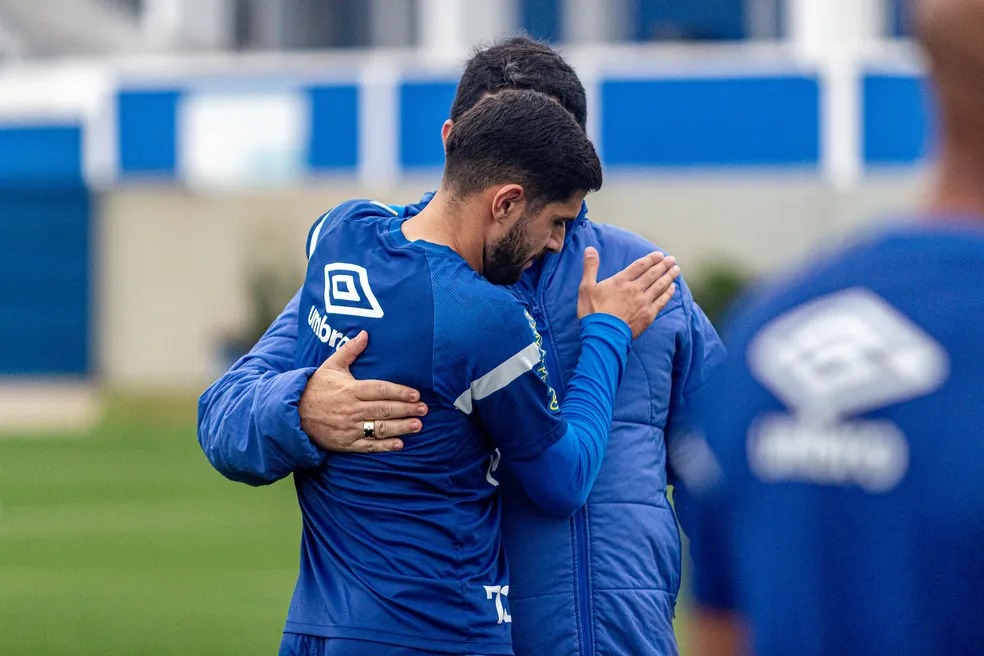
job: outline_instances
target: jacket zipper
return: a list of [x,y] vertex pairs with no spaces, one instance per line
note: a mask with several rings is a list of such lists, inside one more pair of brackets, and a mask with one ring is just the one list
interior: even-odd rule
[[[572,519],[573,526],[574,556],[577,577],[576,594],[580,647],[579,651],[583,655],[593,654],[593,634],[590,609],[590,583],[588,573],[587,510],[585,505],[577,511]],[[548,270],[545,265],[533,297],[533,305],[534,317],[538,322],[542,319],[544,330],[549,336],[549,340],[547,352],[558,375],[563,375],[556,355],[552,332],[545,312],[541,309],[547,283],[557,267],[561,254],[548,263],[552,265]],[[558,403],[562,402],[565,390],[558,385],[555,390],[558,396]]]

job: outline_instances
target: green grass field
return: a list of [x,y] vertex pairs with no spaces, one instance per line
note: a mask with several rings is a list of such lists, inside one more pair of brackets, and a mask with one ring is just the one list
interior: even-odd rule
[[116,399],[109,402],[102,425],[83,435],[0,436],[0,655],[209,654],[275,654],[296,574],[300,519],[290,481],[258,489],[228,482],[211,469],[194,438],[194,399]]

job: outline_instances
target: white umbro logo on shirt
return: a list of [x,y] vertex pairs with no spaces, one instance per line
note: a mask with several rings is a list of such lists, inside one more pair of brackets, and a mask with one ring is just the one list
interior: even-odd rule
[[372,318],[380,318],[385,315],[369,284],[367,270],[359,265],[344,263],[332,263],[325,266],[325,309],[327,314],[340,314]]
[[760,415],[748,430],[747,453],[752,471],[763,481],[800,481],[822,485],[855,485],[870,493],[888,492],[899,484],[909,467],[909,444],[900,427],[886,419],[854,418],[859,414],[929,394],[940,387],[948,376],[948,356],[943,347],[909,318],[868,289],[852,288],[817,299],[787,312],[764,327],[749,346],[748,362],[751,373],[792,411]]

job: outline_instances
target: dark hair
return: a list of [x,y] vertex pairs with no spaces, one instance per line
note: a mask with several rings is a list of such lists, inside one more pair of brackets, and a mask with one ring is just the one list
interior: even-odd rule
[[498,184],[515,183],[523,186],[530,204],[535,208],[551,202],[569,200],[574,193],[598,190],[602,184],[602,170],[598,155],[583,129],[577,124],[572,115],[554,100],[540,92],[525,90],[508,90],[482,99],[457,121],[446,142],[446,159],[444,183],[454,197],[460,198]]
[[526,89],[540,92],[553,98],[572,114],[582,130],[586,130],[587,106],[585,89],[574,70],[557,52],[547,45],[526,36],[516,36],[475,52],[468,62],[459,82],[449,117],[456,123],[464,113],[476,105],[483,97],[508,89]]

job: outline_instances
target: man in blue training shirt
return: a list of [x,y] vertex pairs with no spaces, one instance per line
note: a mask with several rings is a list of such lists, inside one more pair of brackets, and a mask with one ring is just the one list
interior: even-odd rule
[[869,235],[841,253],[752,296],[729,326],[731,358],[707,390],[705,442],[695,437],[683,475],[699,494],[697,529],[691,532],[698,608],[695,639],[699,656],[727,656],[752,653],[762,656],[904,656],[984,654],[984,446],[980,438],[984,393],[984,35],[983,0],[925,0],[919,10],[919,34],[931,61],[940,117],[940,163],[935,190],[918,223]]
[[531,261],[547,250],[560,251],[567,223],[577,216],[586,193],[601,187],[601,165],[586,135],[567,111],[542,93],[510,90],[483,100],[463,116],[447,143],[447,159],[441,187],[427,207],[410,220],[375,202],[352,201],[333,208],[311,232],[308,271],[300,300],[296,367],[321,363],[349,338],[369,332],[371,344],[353,368],[357,374],[399,382],[419,390],[430,410],[426,426],[400,454],[338,454],[316,469],[294,472],[304,522],[300,573],[288,616],[282,654],[331,654],[512,654],[505,559],[500,545],[499,504],[490,470],[496,448],[509,459],[526,493],[548,513],[567,517],[582,505],[600,467],[612,414],[612,404],[631,338],[642,333],[671,298],[678,269],[659,253],[650,254],[604,283],[596,284],[597,261],[593,252],[586,265],[580,299],[582,354],[566,400],[560,405],[544,371],[535,327],[522,302],[501,285],[514,284]]
[[[493,480],[500,481],[503,503],[503,541],[513,574],[509,589],[514,647],[519,655],[677,654],[672,618],[680,579],[681,546],[676,516],[666,497],[667,483],[675,481],[666,454],[694,418],[693,399],[723,359],[723,346],[681,277],[675,294],[654,324],[633,342],[616,401],[607,454],[588,500],[571,518],[550,517],[529,500],[513,477],[508,459],[493,462]],[[427,411],[416,390],[387,381],[353,378],[348,369],[368,341],[356,338],[317,367],[294,367],[299,295],[295,296],[256,346],[202,395],[199,406],[199,440],[210,461],[225,477],[255,485],[270,483],[296,471],[320,466],[331,452],[380,452],[402,448],[400,436],[420,430]],[[589,220],[585,206],[567,229],[563,251],[538,257],[510,290],[525,302],[537,326],[549,377],[562,403],[582,349],[576,309],[582,257],[595,247],[603,253],[599,276],[607,278],[656,247],[645,239],[614,226]],[[587,119],[586,93],[574,70],[551,47],[524,37],[513,37],[476,52],[466,66],[441,136],[447,139],[454,123],[483,97],[506,89],[527,88],[545,93],[571,112],[583,130]],[[430,193],[418,204],[395,208],[402,216],[411,217],[426,206]],[[375,418],[376,439],[364,439],[363,420]],[[678,493],[676,508],[685,527],[687,503]]]

